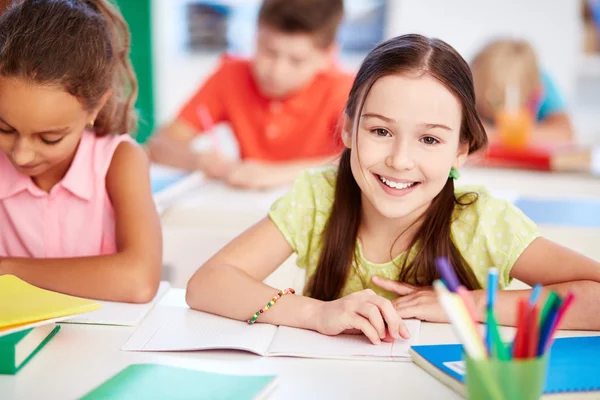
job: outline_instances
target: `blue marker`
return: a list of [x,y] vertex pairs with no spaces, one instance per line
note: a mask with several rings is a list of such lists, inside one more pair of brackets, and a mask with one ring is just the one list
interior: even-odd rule
[[486,334],[485,338],[486,342],[486,346],[490,355],[491,355],[493,351],[492,342],[492,329],[490,329],[490,325],[492,321],[490,321],[490,317],[493,315],[493,311],[497,293],[498,279],[498,269],[494,267],[490,267],[488,271],[487,296],[487,309]]
[[541,294],[541,291],[542,287],[540,284],[536,284],[533,288],[531,294],[529,302],[529,305],[532,306],[537,302]]
[[490,267],[488,271],[488,278],[487,291],[488,295],[487,300],[487,308],[490,309],[494,308],[497,293],[498,283],[498,269],[494,267]]

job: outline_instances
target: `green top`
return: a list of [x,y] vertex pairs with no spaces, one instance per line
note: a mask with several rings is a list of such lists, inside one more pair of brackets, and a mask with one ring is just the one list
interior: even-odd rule
[[[511,282],[510,270],[518,258],[531,242],[540,235],[537,226],[517,208],[506,201],[494,198],[482,186],[474,186],[455,189],[456,196],[471,192],[478,194],[478,199],[472,205],[456,207],[451,228],[453,241],[464,258],[469,264],[482,286],[486,287],[488,267],[496,266],[499,271],[499,284],[502,289]],[[297,266],[307,269],[307,283],[316,269],[321,250],[321,236],[331,211],[334,195],[337,167],[326,167],[306,171],[299,175],[290,191],[274,203],[269,213],[270,217],[282,233],[297,255]],[[375,275],[398,281],[403,258],[406,253],[399,254],[395,259],[383,264],[372,263],[363,256],[360,241],[357,241],[356,256],[341,295],[345,295],[368,288],[390,299],[394,299],[398,296],[372,284],[371,279]],[[409,251],[409,257],[413,258],[414,252]]]

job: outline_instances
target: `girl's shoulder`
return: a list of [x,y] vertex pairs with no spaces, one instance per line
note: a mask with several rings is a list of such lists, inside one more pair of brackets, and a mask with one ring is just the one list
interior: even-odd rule
[[319,238],[323,231],[330,214],[334,196],[337,173],[337,167],[324,167],[301,172],[287,194],[280,198],[272,205],[268,215],[272,221],[278,228],[298,256],[297,265],[306,267],[310,261],[310,254],[317,254],[309,251],[318,246]]
[[334,197],[337,174],[337,166],[326,166],[305,170],[298,175],[287,196],[298,204],[304,205],[313,208],[321,209],[331,207]]
[[493,214],[505,210],[510,206],[514,207],[508,200],[494,196],[489,189],[481,185],[467,185],[458,187],[455,190],[455,197],[457,200],[457,204],[456,208],[458,214],[475,214],[480,216]]
[[493,196],[488,189],[482,186],[465,186],[454,191],[457,199],[452,228],[455,234],[468,239],[478,235],[488,237],[494,236],[501,238],[505,236],[514,235],[517,231],[526,236],[537,233],[537,225],[518,208],[508,200]]
[[90,159],[93,160],[93,164],[94,171],[102,177],[104,177],[112,163],[116,151],[120,144],[125,142],[130,145],[138,147],[139,145],[129,134],[97,136],[94,132],[86,131],[82,140],[86,138],[87,146],[80,146],[83,151],[87,152]]
[[506,287],[511,281],[510,270],[518,258],[530,243],[541,235],[535,223],[520,210],[508,200],[495,197],[484,186],[466,186],[454,191],[459,203],[456,207],[451,228],[454,242],[458,249],[474,271],[479,281],[485,286],[487,270],[490,266],[496,266],[500,272],[500,287]]

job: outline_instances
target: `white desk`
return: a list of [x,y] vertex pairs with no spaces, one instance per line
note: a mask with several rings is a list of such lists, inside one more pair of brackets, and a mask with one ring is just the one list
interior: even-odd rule
[[473,167],[469,167],[461,169],[461,178],[457,181],[457,185],[470,184],[476,184],[483,185],[492,190],[509,191],[522,196],[541,196],[585,198],[600,198],[600,176],[581,173],[563,173],[555,172],[551,173],[538,171]]
[[[126,352],[119,350],[136,328],[109,326],[75,325],[63,325],[59,333],[15,376],[0,375],[0,400],[72,399],[79,398],[127,365],[134,363],[160,363],[220,373],[239,374],[274,374],[279,376],[281,382],[269,399],[393,399],[461,399],[459,396],[411,362],[374,362],[260,357],[248,353],[227,351],[179,352],[152,353]],[[456,343],[450,325],[422,323],[420,335],[420,344],[447,343]],[[172,289],[160,303],[184,306],[184,290]],[[598,333],[562,331],[560,336],[589,335]]]

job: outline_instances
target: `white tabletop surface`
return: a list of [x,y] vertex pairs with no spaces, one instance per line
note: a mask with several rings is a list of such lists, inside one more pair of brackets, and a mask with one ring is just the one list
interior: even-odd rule
[[[119,350],[136,328],[128,327],[81,325],[65,324],[52,340],[16,375],[0,375],[0,400],[20,399],[77,399],[126,366],[135,363],[159,363],[219,373],[256,375],[263,374],[273,374],[279,376],[279,384],[269,399],[413,399],[460,399],[458,395],[433,378],[411,362],[375,362],[263,357],[243,352],[219,351],[152,353],[126,352]],[[420,344],[456,343],[450,325],[422,323],[420,337]],[[185,306],[183,289],[171,289],[160,304]],[[588,335],[593,333],[562,331],[559,336]]]

